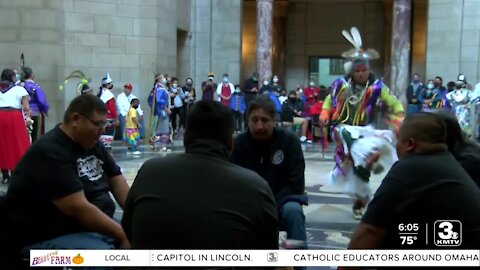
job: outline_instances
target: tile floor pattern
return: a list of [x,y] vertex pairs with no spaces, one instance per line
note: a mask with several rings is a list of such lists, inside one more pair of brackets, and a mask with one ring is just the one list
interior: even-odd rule
[[[322,155],[320,143],[302,144],[306,163],[306,190],[309,196],[310,204],[304,208],[307,230],[309,237],[309,249],[345,249],[348,243],[354,229],[358,221],[352,218],[351,206],[352,200],[346,195],[342,194],[339,188],[334,185],[328,183],[327,177],[334,164],[332,160],[333,159],[332,146]],[[156,157],[164,157],[171,154],[184,152],[183,146],[181,141],[177,141],[170,147],[172,152],[165,152],[157,150],[152,150],[147,146],[140,146],[141,155],[128,155],[126,147],[119,145],[114,147],[112,151],[113,156],[121,168],[130,186],[133,182],[138,170],[146,160]],[[372,189],[376,191],[384,175],[374,175],[371,180]],[[7,186],[0,184],[0,193],[6,192]],[[116,214],[117,216],[121,216],[121,208]],[[331,268],[310,268],[308,269],[332,269]]]

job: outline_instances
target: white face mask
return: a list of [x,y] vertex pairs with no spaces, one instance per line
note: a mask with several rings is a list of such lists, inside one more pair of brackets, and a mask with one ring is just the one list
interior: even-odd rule
[[268,81],[264,81],[263,84],[264,85],[268,85]]
[[214,77],[208,77],[208,79],[213,81],[214,79]]
[[277,83],[278,82],[278,78],[275,78],[274,77],[273,82]]
[[315,85],[314,82],[310,82],[309,85],[312,87]]
[[177,88],[178,86],[178,84],[173,84],[173,86],[172,84],[173,88]]
[[166,78],[164,78],[161,80],[162,84],[166,84],[167,82]]

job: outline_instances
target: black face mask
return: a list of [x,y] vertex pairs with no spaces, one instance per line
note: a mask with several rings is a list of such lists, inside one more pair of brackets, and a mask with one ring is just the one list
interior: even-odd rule
[[133,105],[132,107],[135,109],[136,109],[140,106],[138,105]]
[[288,97],[289,100],[292,101],[296,100],[296,97]]

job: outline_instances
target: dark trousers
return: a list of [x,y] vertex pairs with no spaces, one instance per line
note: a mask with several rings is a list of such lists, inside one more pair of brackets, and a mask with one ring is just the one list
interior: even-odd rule
[[234,111],[233,109],[234,119],[235,127],[235,131],[242,131],[243,129],[243,123],[244,117],[243,113],[242,113],[238,111]]
[[[183,106],[181,107],[176,107],[172,108],[171,112],[171,121],[173,130],[177,130],[181,128],[179,127],[185,127],[185,111]],[[177,128],[177,126],[177,114],[179,117],[179,123]]]
[[34,122],[32,126],[32,131],[31,135],[32,143],[34,143],[43,133],[44,135],[44,119],[43,115],[39,115],[37,116],[32,116],[31,118]]

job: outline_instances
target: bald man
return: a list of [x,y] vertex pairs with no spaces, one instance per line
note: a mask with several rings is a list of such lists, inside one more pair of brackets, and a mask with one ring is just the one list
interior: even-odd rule
[[[392,167],[375,194],[353,235],[349,245],[349,249],[386,249],[425,248],[436,249],[441,247],[434,245],[434,223],[438,220],[459,220],[462,224],[463,241],[458,248],[467,249],[480,247],[480,190],[464,169],[460,165],[448,150],[446,142],[446,128],[443,122],[437,115],[430,113],[419,113],[408,116],[404,121],[399,131],[397,146],[397,153],[400,160]],[[409,245],[405,244],[399,234],[399,225],[409,223],[418,224],[418,240]],[[445,227],[443,233],[447,236],[449,227]],[[425,239],[428,225],[428,243]],[[437,227],[437,236],[439,232]]]

